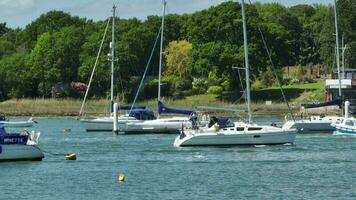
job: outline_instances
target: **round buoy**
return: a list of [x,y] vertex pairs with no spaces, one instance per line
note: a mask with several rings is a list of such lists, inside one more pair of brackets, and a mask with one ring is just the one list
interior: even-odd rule
[[125,182],[125,175],[121,174],[118,176],[119,183],[120,182]]
[[72,153],[68,153],[70,154],[66,154],[65,157],[66,160],[76,160],[76,154]]

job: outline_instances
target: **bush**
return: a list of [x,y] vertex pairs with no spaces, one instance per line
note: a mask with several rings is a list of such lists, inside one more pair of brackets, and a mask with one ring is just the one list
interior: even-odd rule
[[251,84],[252,90],[259,90],[264,88],[264,86],[260,80],[259,79],[255,79],[257,80],[253,81],[252,86]]
[[192,83],[192,87],[194,91],[195,91],[199,94],[206,93],[206,92],[208,88],[208,80],[205,78],[194,78]]
[[212,94],[221,95],[222,94],[223,88],[220,86],[210,86],[207,92],[208,94]]

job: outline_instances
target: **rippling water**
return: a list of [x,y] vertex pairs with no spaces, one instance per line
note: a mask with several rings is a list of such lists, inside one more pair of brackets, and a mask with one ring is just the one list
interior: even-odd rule
[[[314,134],[298,135],[294,145],[220,148],[206,147],[175,148],[172,143],[176,135],[124,135],[114,136],[110,133],[84,132],[78,121],[71,119],[39,119],[39,124],[34,128],[41,131],[40,146],[46,153],[43,162],[16,162],[0,163],[0,199],[143,199],[244,199],[248,198],[257,199],[356,199],[356,138],[337,137],[330,134]],[[65,161],[63,155],[70,152],[77,153],[77,161]],[[126,182],[118,183],[118,174],[125,174]],[[278,118],[258,118],[263,122],[278,121]],[[72,132],[63,132],[63,128],[70,128]]]

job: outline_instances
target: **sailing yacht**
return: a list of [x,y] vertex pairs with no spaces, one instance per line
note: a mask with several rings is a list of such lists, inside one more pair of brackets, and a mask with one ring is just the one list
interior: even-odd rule
[[349,109],[350,103],[349,101],[345,101],[345,115],[343,120],[339,123],[332,123],[331,126],[335,128],[334,135],[349,135],[356,136],[356,119],[353,117],[349,117]]
[[44,155],[41,149],[37,145],[40,134],[33,132],[29,133],[25,131],[26,132],[20,133],[7,133],[4,126],[0,124],[0,161],[21,161],[28,160],[39,161],[43,159]]
[[[160,50],[159,67],[158,93],[157,102],[158,103],[157,110],[157,118],[152,120],[153,119],[147,120],[132,120],[125,123],[118,123],[119,132],[124,133],[179,133],[180,129],[181,129],[182,125],[188,126],[191,124],[189,115],[193,115],[194,111],[169,108],[164,105],[161,100],[161,86],[163,55],[163,50],[164,28],[165,16],[166,6],[166,2],[167,1],[163,0],[163,12],[161,24]],[[166,118],[161,118],[160,114],[164,113],[177,114],[187,115],[185,116],[177,117],[177,116]],[[131,110],[129,113],[131,114]]]
[[244,44],[246,83],[246,91],[248,115],[248,122],[246,123],[241,121],[233,123],[219,123],[219,121],[213,125],[205,127],[193,126],[192,129],[185,130],[182,128],[180,135],[175,138],[174,147],[193,146],[219,146],[242,145],[265,145],[278,144],[293,143],[296,136],[296,129],[286,129],[273,126],[261,126],[251,122],[252,115],[250,103],[251,102],[250,93],[249,67],[248,58],[247,33],[246,26],[245,7],[244,0],[242,0],[242,13]]
[[[161,74],[163,55],[163,37],[164,21],[166,6],[166,1],[164,0],[163,3],[163,12],[161,33],[160,54],[159,73],[158,96],[158,114],[156,118],[151,109],[143,107],[138,108],[131,106],[127,114],[118,116],[118,123],[119,133],[174,133],[174,132],[178,133],[183,123],[187,126],[190,124],[189,117],[182,117],[160,118],[160,113],[174,113],[187,115],[189,116],[194,111],[173,109],[165,107],[161,101]],[[84,118],[80,119],[81,123],[87,131],[113,131],[113,122],[114,118],[111,111],[111,115],[106,117]],[[111,109],[113,105],[113,88],[115,52],[114,48],[115,46],[114,30],[115,10],[115,6],[113,7],[112,28],[112,40],[110,45],[111,49]],[[81,115],[89,87],[88,88],[81,108],[80,115]]]
[[[116,59],[115,56],[115,16],[116,7],[114,4],[112,11],[113,11],[112,22],[112,40],[110,44],[111,52],[109,55],[112,57],[110,58],[111,64],[111,92],[110,99],[111,111],[110,116],[100,117],[92,117],[82,118],[79,120],[82,125],[85,129],[87,131],[112,131],[113,121],[112,108],[114,100],[114,64]],[[137,120],[138,119],[134,117],[127,114],[119,116],[118,121],[120,124],[129,122]],[[94,65],[94,67],[88,86],[87,90],[85,94],[84,100],[81,107],[79,115],[81,116],[83,114],[83,110],[85,102],[90,86],[93,75],[94,74],[96,65]],[[105,29],[104,37],[102,41],[102,45],[106,34],[106,30]],[[99,51],[98,56],[100,55],[101,47],[100,47]],[[108,20],[108,24],[109,26],[109,22]]]
[[[342,116],[310,116],[310,117],[306,119],[302,119],[294,121],[288,121],[284,124],[283,128],[289,129],[290,128],[295,128],[297,129],[299,133],[322,132],[331,132],[335,129],[334,128],[331,124],[335,124],[340,122],[344,119],[343,118]],[[339,42],[338,37],[337,11],[336,6],[336,0],[335,2],[334,8],[335,22],[335,27],[336,35],[335,33],[336,43],[336,57],[338,73],[338,79],[337,84],[339,91],[339,97],[340,98],[335,101],[341,101],[342,93],[342,83],[346,80],[341,77],[340,68]],[[329,102],[325,102],[327,103],[322,103],[325,104],[329,104]],[[331,80],[331,82],[335,82],[337,81]]]

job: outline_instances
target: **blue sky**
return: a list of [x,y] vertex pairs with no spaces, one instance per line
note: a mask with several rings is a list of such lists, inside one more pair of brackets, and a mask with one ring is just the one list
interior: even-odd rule
[[[144,19],[149,15],[160,15],[161,13],[162,5],[161,4],[162,0],[0,0],[0,22],[6,22],[8,26],[13,28],[18,27],[24,27],[39,16],[51,10],[60,10],[71,13],[71,14],[96,20],[101,20],[107,18],[110,14],[111,7],[113,3],[119,2],[118,15],[122,18],[127,18],[136,17],[140,19]],[[191,13],[195,11],[204,9],[228,0],[167,0],[167,13]],[[315,3],[322,4],[334,3],[334,0],[257,0],[262,3],[271,2],[278,2],[287,6],[291,6],[299,4],[311,4]]]

